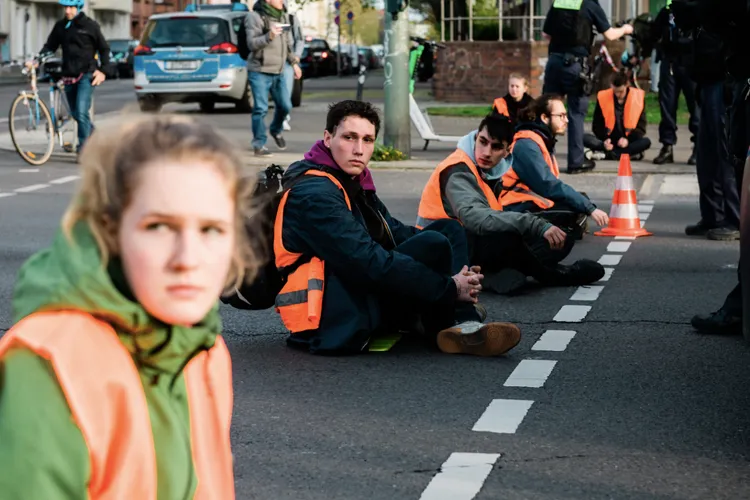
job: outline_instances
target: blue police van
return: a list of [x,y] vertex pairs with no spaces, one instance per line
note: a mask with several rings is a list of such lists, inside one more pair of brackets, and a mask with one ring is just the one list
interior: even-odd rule
[[253,99],[248,80],[246,61],[240,56],[238,47],[240,30],[249,9],[243,4],[190,7],[183,12],[158,14],[151,16],[144,30],[139,44],[134,51],[134,86],[138,102],[142,111],[158,111],[164,104],[172,102],[199,103],[201,110],[207,112],[212,110],[217,102],[234,103],[238,110],[248,112],[252,111]]

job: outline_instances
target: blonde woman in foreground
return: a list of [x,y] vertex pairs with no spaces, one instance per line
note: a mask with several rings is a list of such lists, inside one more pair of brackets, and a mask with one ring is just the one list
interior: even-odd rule
[[246,269],[256,268],[242,227],[251,188],[240,177],[240,165],[231,145],[210,128],[180,117],[154,116],[128,119],[111,131],[98,130],[87,143],[82,155],[82,182],[51,246],[34,255],[22,266],[13,295],[14,327],[0,339],[0,495],[9,499],[212,499],[234,499],[233,466],[229,432],[233,402],[230,357],[222,337],[217,302],[222,291],[238,282]]

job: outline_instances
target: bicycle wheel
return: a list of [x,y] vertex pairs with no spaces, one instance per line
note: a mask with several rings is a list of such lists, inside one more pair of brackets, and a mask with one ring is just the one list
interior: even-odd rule
[[55,138],[53,121],[47,107],[43,101],[37,97],[18,95],[12,103],[9,115],[9,125],[12,142],[19,155],[29,164],[37,166],[42,165],[48,161],[53,151]]

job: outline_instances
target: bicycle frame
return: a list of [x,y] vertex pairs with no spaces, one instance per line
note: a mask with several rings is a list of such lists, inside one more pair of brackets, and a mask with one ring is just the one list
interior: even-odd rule
[[[53,132],[57,137],[59,146],[64,147],[62,132],[64,125],[72,119],[71,109],[64,91],[64,85],[59,81],[55,81],[51,77],[49,91],[49,103],[48,108],[53,125]],[[33,96],[35,104],[34,118],[37,123],[40,120],[38,79],[35,65],[31,65],[28,69],[24,69],[23,73],[30,75],[30,82],[31,92],[24,90],[18,91],[20,95],[24,96],[25,104],[28,104],[28,98]],[[58,103],[64,107],[64,113],[67,113],[67,117],[59,119],[57,115],[58,107]]]

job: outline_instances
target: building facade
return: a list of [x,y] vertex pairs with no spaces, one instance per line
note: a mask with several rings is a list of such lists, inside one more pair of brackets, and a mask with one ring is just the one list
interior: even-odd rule
[[[63,10],[57,0],[0,0],[0,63],[11,61],[21,61],[37,53],[45,42],[54,25],[63,15]],[[109,39],[128,37],[132,5],[132,0],[88,0],[83,9],[86,14],[96,20],[101,25],[104,36]]]

